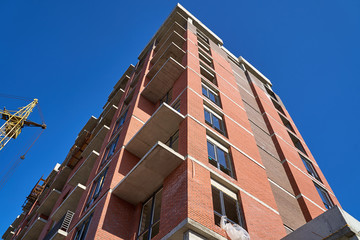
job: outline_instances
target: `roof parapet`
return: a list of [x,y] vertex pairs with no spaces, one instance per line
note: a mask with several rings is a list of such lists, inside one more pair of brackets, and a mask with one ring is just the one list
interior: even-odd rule
[[178,2],[177,4],[170,14],[157,31],[142,51],[138,57],[139,60],[143,58],[149,48],[153,43],[166,29],[172,22],[172,20],[179,20],[179,19],[187,21],[188,18],[192,19],[193,23],[197,28],[214,42],[222,47],[223,43],[223,42],[221,38],[220,38],[208,28],[199,20],[194,16],[180,4]]

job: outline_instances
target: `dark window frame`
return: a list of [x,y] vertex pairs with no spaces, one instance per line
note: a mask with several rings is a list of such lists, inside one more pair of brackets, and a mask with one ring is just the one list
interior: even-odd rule
[[[137,234],[137,240],[149,240],[156,236],[158,232],[153,235],[154,228],[155,228],[160,225],[160,215],[159,218],[154,220],[155,211],[156,202],[158,194],[160,195],[160,210],[159,210],[161,213],[162,197],[162,187],[154,193],[151,197],[144,202],[142,207],[140,219],[139,228]],[[143,222],[144,212],[144,208],[151,200],[150,217],[149,222],[147,227],[146,222],[144,222]],[[141,231],[142,227],[146,228],[145,229]],[[145,225],[146,226],[141,226],[144,224],[142,223],[145,223]],[[147,238],[143,237],[147,236]]]
[[86,211],[96,200],[99,196],[104,184],[108,168],[106,168],[93,182],[88,198],[84,207],[84,211]]
[[[221,107],[221,103],[219,94],[217,93],[209,87],[206,84],[202,83],[202,94],[208,99],[212,102],[216,104],[217,106]],[[213,98],[213,100],[211,96],[215,96]]]
[[301,152],[307,156],[308,156],[308,155],[304,147],[299,138],[298,138],[292,133],[288,131],[287,131],[293,143],[293,144],[295,147],[296,148]]
[[[205,123],[206,123],[218,132],[225,136],[227,136],[226,131],[224,119],[212,110],[209,108],[204,106],[204,111]],[[214,123],[214,118],[216,118],[219,123],[219,127],[221,128],[216,127]],[[208,121],[206,117],[206,113],[208,113],[209,114],[210,122]],[[219,116],[216,116],[217,115]]]
[[[233,164],[232,159],[229,152],[228,151],[224,151],[221,147],[219,147],[220,144],[207,139],[207,145],[208,157],[209,163],[231,177],[235,179],[235,176],[233,170]],[[225,163],[228,166],[224,166],[224,165],[220,163],[219,158],[219,152],[217,151],[220,151],[224,153]],[[214,159],[209,153],[209,144],[212,145],[213,149],[213,153],[215,154]]]
[[172,98],[172,87],[160,100],[160,105],[165,102],[165,103],[169,104],[171,102]]
[[316,183],[314,181],[314,184],[323,203],[327,210],[328,209],[333,208],[334,204],[328,192],[322,187]]
[[112,135],[113,135],[119,131],[124,124],[125,123],[128,111],[128,106],[125,106],[124,112],[123,110],[122,112],[118,118],[115,124],[114,129]]
[[300,154],[299,153],[300,158],[301,158],[306,169],[309,175],[310,175],[319,181],[322,182],[318,174],[311,161],[306,158]]
[[105,152],[102,159],[100,167],[101,166],[102,166],[109,161],[109,160],[114,154],[116,149],[120,134],[118,134],[111,142],[106,148]]
[[166,142],[165,144],[169,147],[176,151],[178,151],[179,135],[179,130],[177,130]]
[[[215,224],[219,226],[221,216],[227,216],[226,220],[231,223],[233,224],[237,224],[245,228],[245,227],[241,206],[239,202],[238,197],[235,199],[231,196],[227,194],[220,189],[213,185],[211,186],[212,190],[212,195],[214,215]],[[235,204],[236,212],[237,222],[233,219],[229,219],[226,213],[225,197],[226,198],[233,200]],[[215,206],[215,202],[214,198],[216,197],[215,191],[218,191],[220,205],[221,211],[220,213],[216,211]],[[235,193],[234,193],[234,194],[238,195]]]
[[86,237],[87,233],[89,229],[89,226],[91,222],[92,216],[93,218],[93,213],[79,226],[81,227],[78,227],[73,239],[74,240],[84,240]]

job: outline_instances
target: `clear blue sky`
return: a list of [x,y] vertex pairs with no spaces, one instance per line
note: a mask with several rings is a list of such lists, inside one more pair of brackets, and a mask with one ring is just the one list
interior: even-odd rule
[[[176,1],[0,1],[0,72],[1,80],[0,93],[39,99],[48,128],[0,192],[0,235],[21,211],[21,205],[38,179],[43,175],[47,176],[56,163],[64,160],[79,131],[91,115],[98,116],[115,83],[130,64],[136,64],[138,55],[175,6]],[[279,94],[323,171],[344,209],[360,220],[359,189],[360,145],[359,140],[360,126],[359,122],[360,112],[360,63],[360,4],[359,0],[333,1],[290,1],[286,0],[272,1],[238,1],[185,1],[179,2],[214,32],[223,39],[225,47],[237,56],[243,56],[272,81],[274,91]],[[20,150],[39,129],[24,129],[23,134],[0,152],[0,169],[22,152]],[[24,101],[0,98],[0,106],[15,107],[23,105]],[[38,113],[34,111],[33,119],[38,120]]]

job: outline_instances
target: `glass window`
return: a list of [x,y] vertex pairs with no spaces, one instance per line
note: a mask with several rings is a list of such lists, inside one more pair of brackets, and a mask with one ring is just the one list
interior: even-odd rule
[[295,147],[299,150],[306,155],[307,155],[307,154],[302,144],[299,139],[289,132],[288,133]]
[[328,209],[329,209],[333,207],[334,205],[327,191],[323,188],[318,185],[319,184],[314,183],[315,186],[324,204],[327,210]]
[[179,112],[180,112],[180,99],[178,100],[174,103],[172,107],[174,108],[172,109],[174,109]]
[[[214,186],[212,186],[212,195],[214,211],[215,224],[220,226],[220,222],[221,216],[226,216],[228,222],[232,222],[230,223],[235,224],[243,225],[242,222],[242,218],[240,213],[240,209],[238,201],[234,197],[227,194],[223,191]],[[234,195],[236,195],[235,192]]]
[[84,221],[77,229],[76,233],[75,234],[74,240],[84,240],[86,236],[87,232],[89,228],[90,222],[92,217],[92,213],[89,218]]
[[204,108],[205,122],[217,131],[223,135],[226,136],[225,130],[225,126],[222,118],[218,115],[209,109],[208,108]]
[[220,100],[218,94],[216,93],[212,90],[203,84],[202,87],[202,94],[208,98],[210,100],[220,107],[221,107]]
[[117,121],[114,128],[113,134],[117,132],[123,125],[125,121],[128,109],[126,109],[121,115]]
[[107,173],[107,169],[105,169],[105,170],[93,183],[88,199],[85,206],[84,211],[86,211],[98,197],[100,193],[103,186],[106,174]]
[[117,137],[111,142],[107,148],[106,147],[105,153],[102,160],[101,165],[103,165],[112,157],[115,152],[116,147],[118,142],[119,136],[118,134]]
[[288,120],[282,116],[283,115],[278,114],[280,117],[283,123],[288,129],[294,133],[295,133],[295,132],[292,126]]
[[220,147],[212,142],[208,140],[207,143],[208,157],[210,164],[211,164],[230,176],[233,177],[232,166],[230,156],[228,152],[223,150],[222,147]]
[[150,198],[147,202],[143,204],[139,229],[138,236],[137,240],[149,240],[151,239],[159,233],[160,220],[161,206],[162,193],[162,189],[161,189]]
[[173,150],[178,151],[178,145],[179,131],[176,131],[168,140],[166,143],[166,145],[173,149]]
[[168,104],[169,104],[172,99],[172,89],[170,89],[162,98],[161,100],[160,98],[160,104],[164,102]]
[[268,94],[276,100],[278,100],[276,96],[273,91],[269,89],[265,84],[264,86]]
[[271,100],[275,108],[284,115],[286,116],[286,115],[283,109],[280,104],[276,102],[272,99]]
[[306,168],[308,173],[316,179],[321,182],[322,182],[313,165],[310,161],[300,154],[299,155],[303,162]]

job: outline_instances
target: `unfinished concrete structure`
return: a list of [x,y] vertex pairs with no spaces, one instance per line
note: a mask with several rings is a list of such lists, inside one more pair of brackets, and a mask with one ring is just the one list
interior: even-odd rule
[[91,117],[80,132],[64,162],[55,168],[34,196],[26,202],[23,213],[15,220],[4,234],[3,239],[220,239],[226,239],[226,233],[219,226],[220,217],[225,214],[229,221],[243,226],[249,233],[252,239],[280,239],[339,203],[316,162],[279,97],[272,89],[272,83],[262,74],[242,57],[237,58],[224,47],[222,40],[185,9],[178,4],[141,53],[136,66],[130,65],[111,92],[99,118]]

